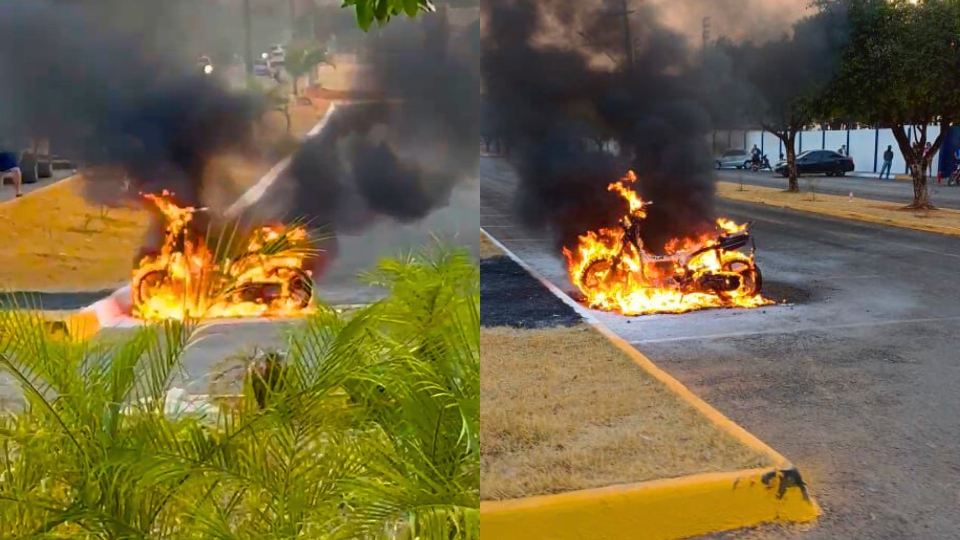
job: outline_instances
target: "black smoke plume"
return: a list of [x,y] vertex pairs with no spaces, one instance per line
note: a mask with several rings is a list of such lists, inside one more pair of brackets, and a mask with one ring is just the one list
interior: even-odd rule
[[[5,134],[49,136],[55,152],[88,166],[88,196],[100,204],[122,204],[138,198],[138,192],[175,191],[179,203],[211,207],[210,221],[225,220],[223,213],[232,201],[211,200],[211,193],[223,193],[214,163],[223,156],[239,156],[252,161],[269,159],[256,143],[255,126],[266,110],[265,98],[239,93],[196,73],[195,56],[204,52],[201,38],[217,21],[183,18],[185,1],[95,0],[80,3],[50,0],[20,0],[0,3],[0,65],[8,75],[0,86],[0,129]],[[288,174],[257,204],[264,219],[301,219],[336,230],[360,231],[377,218],[413,221],[444,205],[455,183],[475,172],[477,157],[479,58],[467,47],[453,46],[443,18],[431,15],[415,22],[396,20],[379,34],[367,35],[375,65],[365,83],[368,93],[402,102],[401,106],[374,106],[336,113],[323,137],[304,145],[294,157]],[[97,171],[121,169],[126,191],[120,194],[116,175]],[[156,249],[158,231],[153,229],[144,249]]]
[[398,20],[390,23],[373,42],[370,59],[371,69],[363,85],[385,99],[387,103],[348,105],[335,112],[321,135],[307,142],[295,157],[280,189],[293,196],[293,205],[282,205],[290,215],[307,216],[334,230],[354,234],[362,231],[377,219],[390,219],[401,222],[415,221],[448,204],[451,192],[458,183],[475,176],[478,164],[477,142],[479,137],[479,51],[470,47],[469,39],[452,40],[441,9],[439,16],[428,15],[421,21]]
[[[711,168],[712,159],[707,141],[711,117],[701,98],[704,93],[687,39],[657,23],[656,13],[644,4],[633,7],[640,12],[632,17],[632,31],[638,47],[632,67],[627,67],[622,23],[610,1],[569,2],[562,0],[500,0],[484,4],[483,73],[491,125],[498,126],[521,178],[517,196],[517,209],[527,226],[550,229],[560,246],[573,246],[579,233],[613,225],[626,207],[605,188],[632,167],[638,175],[640,195],[654,203],[644,229],[646,244],[657,251],[671,238],[700,232],[712,227],[714,185]],[[621,155],[598,151],[603,140],[616,140]]]
[[124,21],[117,21],[117,27],[103,26],[97,16],[105,16],[104,12],[56,2],[30,0],[0,4],[0,67],[9,75],[0,86],[0,131],[14,139],[33,136],[50,137],[55,152],[86,164],[122,165],[139,188],[161,187],[172,189],[187,202],[198,203],[199,187],[197,181],[210,157],[230,151],[250,151],[250,125],[261,113],[258,103],[249,97],[231,94],[207,78],[194,74],[194,65],[172,49],[154,48],[151,42],[118,30]]

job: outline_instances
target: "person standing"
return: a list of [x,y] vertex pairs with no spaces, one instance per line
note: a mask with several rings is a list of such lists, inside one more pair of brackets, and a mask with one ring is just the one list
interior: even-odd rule
[[924,148],[923,157],[924,161],[927,163],[928,172],[927,176],[929,177],[932,176],[932,161],[933,157],[932,152],[932,144],[929,142],[927,142]]
[[0,187],[7,179],[11,179],[13,183],[16,197],[22,197],[22,174],[18,164],[19,158],[18,153],[10,150],[4,147],[0,147]]
[[847,156],[847,150],[846,145],[842,145],[838,151],[839,154],[845,157]]
[[892,163],[894,157],[894,153],[892,149],[892,145],[889,145],[883,155],[883,165],[879,177],[889,179]]

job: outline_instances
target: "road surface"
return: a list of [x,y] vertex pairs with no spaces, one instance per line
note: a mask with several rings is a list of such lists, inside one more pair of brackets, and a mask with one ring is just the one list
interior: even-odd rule
[[[911,202],[913,197],[912,182],[901,180],[853,177],[827,177],[819,175],[817,176],[803,176],[799,178],[800,189],[806,191],[812,189],[819,193],[847,196],[852,192],[858,198],[897,202],[901,202],[905,205]],[[786,188],[787,180],[780,175],[768,172],[754,173],[735,170],[718,171],[718,179],[730,182],[738,182],[742,180],[745,184],[769,187]],[[933,177],[929,181],[931,200],[937,207],[960,209],[960,187],[942,185],[937,186]]]
[[[601,321],[714,406],[796,463],[826,514],[810,531],[777,528],[721,535],[717,538],[832,540],[955,539],[960,528],[960,497],[955,484],[960,471],[960,288],[960,239],[733,202],[720,202],[719,210],[737,220],[753,219],[767,295],[788,303],[755,310],[723,310],[632,318],[597,312]],[[515,179],[500,159],[483,159],[481,165],[481,225],[553,283],[572,293],[561,262],[545,236],[519,229],[509,211]]]

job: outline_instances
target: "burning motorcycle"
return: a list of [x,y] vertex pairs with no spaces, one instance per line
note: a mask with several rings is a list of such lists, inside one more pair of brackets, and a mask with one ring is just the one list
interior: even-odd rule
[[158,254],[146,256],[135,271],[131,285],[134,309],[141,318],[181,318],[187,315],[198,316],[286,315],[305,310],[310,306],[314,295],[311,274],[301,267],[305,257],[306,231],[301,228],[287,230],[277,227],[264,227],[254,232],[251,239],[231,256],[216,258],[201,238],[196,238],[191,223],[195,213],[209,211],[205,208],[179,207],[170,200],[170,194],[165,192],[162,196],[147,195],[160,208],[167,220],[164,245]]
[[656,255],[647,251],[642,239],[641,226],[651,204],[643,199],[628,185],[636,182],[636,175],[630,172],[621,180],[608,186],[608,191],[617,192],[629,205],[629,211],[618,220],[618,226],[588,232],[579,237],[576,247],[563,249],[571,281],[584,294],[586,302],[592,307],[633,315],[657,313],[681,313],[698,309],[724,307],[752,308],[772,303],[760,295],[763,275],[754,260],[755,245],[751,236],[749,223],[740,225],[725,219],[717,219],[718,233],[673,239],[664,246],[665,255]]
[[[628,264],[622,255],[602,256],[594,259],[584,266],[576,281],[584,287],[587,294],[601,292],[610,288],[611,282],[621,282],[628,279],[641,284],[675,289],[685,295],[698,293],[713,294],[726,302],[737,298],[757,296],[762,287],[762,273],[753,260],[755,245],[749,233],[749,224],[725,231],[699,246],[661,256],[651,254],[646,251],[640,236],[639,221],[626,216],[620,220],[623,246],[619,253],[635,253],[640,264]],[[751,246],[750,256],[738,251],[747,246]]]

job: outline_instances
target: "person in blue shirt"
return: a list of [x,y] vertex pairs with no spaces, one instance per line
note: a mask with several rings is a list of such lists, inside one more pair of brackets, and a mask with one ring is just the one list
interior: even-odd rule
[[0,187],[7,179],[11,179],[14,185],[16,197],[22,197],[22,174],[19,165],[19,153],[14,151],[10,150],[9,145],[4,144],[0,144]]

